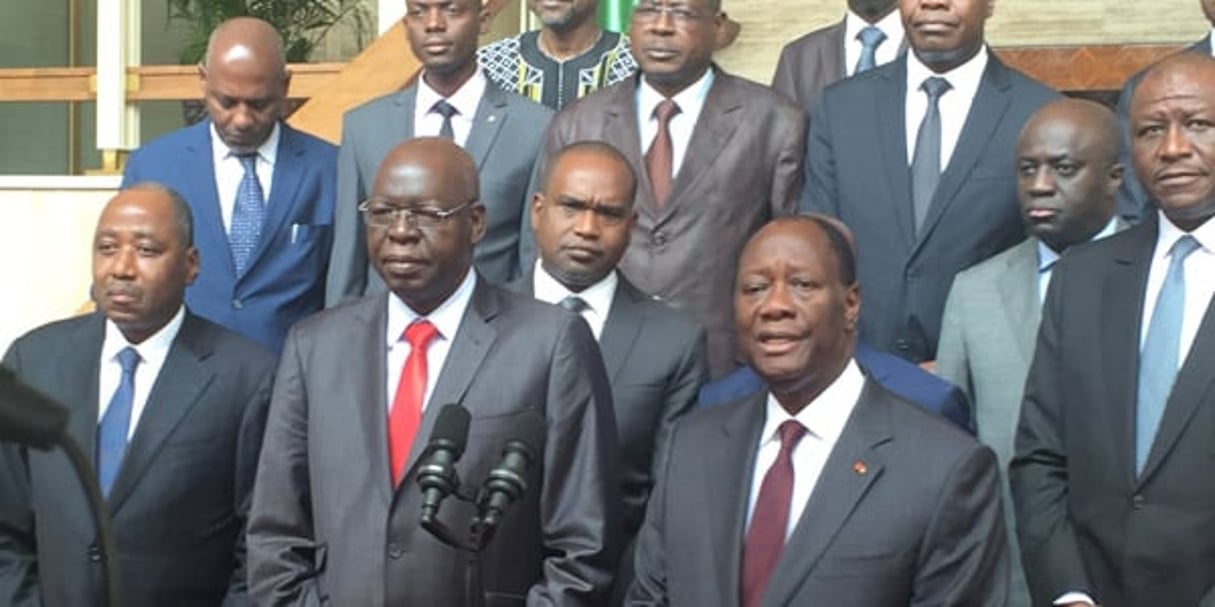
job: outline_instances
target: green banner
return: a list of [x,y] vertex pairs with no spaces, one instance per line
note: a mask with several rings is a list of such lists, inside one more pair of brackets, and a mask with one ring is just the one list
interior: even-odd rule
[[632,11],[636,0],[599,0],[597,11],[597,22],[604,30],[619,32],[627,32]]

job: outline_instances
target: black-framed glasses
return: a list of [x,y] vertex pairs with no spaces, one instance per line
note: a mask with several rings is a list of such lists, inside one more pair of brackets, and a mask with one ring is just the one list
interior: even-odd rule
[[451,209],[442,209],[434,207],[399,207],[387,205],[369,198],[358,205],[358,210],[363,214],[365,223],[369,226],[382,229],[392,227],[403,218],[409,224],[421,229],[431,229],[441,227],[448,219],[473,205],[477,200],[470,200]]

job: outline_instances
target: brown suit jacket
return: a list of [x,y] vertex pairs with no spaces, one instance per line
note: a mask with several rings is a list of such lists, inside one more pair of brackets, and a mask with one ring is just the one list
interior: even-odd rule
[[815,101],[826,87],[846,76],[844,44],[845,22],[841,21],[801,36],[783,47],[772,82],[773,89],[791,98],[809,115]]
[[[639,178],[635,206],[638,217],[629,247],[618,267],[645,293],[655,295],[687,313],[707,328],[711,374],[719,377],[735,367],[736,353],[732,305],[732,286],[739,254],[748,237],[773,217],[796,213],[803,180],[801,165],[804,154],[805,115],[791,102],[767,87],[726,73],[715,67],[715,78],[693,132],[685,158],[673,182],[670,197],[661,209],[657,206],[646,174],[636,110],[637,79],[632,79],[594,93],[563,109],[553,120],[533,176],[533,193],[537,176],[544,175],[548,158],[567,144],[582,140],[601,140],[617,147],[629,160]],[[530,250],[523,253],[524,260],[531,260]],[[530,225],[521,233],[531,235]]]

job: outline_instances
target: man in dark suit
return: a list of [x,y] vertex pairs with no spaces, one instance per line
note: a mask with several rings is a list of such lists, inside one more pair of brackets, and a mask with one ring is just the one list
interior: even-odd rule
[[[413,473],[442,405],[459,402],[472,414],[467,446],[456,467],[461,480],[479,483],[502,457],[503,443],[515,438],[520,419],[539,417],[544,430],[535,463],[521,475],[527,489],[498,525],[496,536],[479,558],[486,605],[599,605],[606,598],[617,556],[619,525],[617,454],[610,390],[599,351],[585,322],[570,312],[494,287],[472,269],[474,247],[485,231],[485,208],[478,200],[475,161],[455,144],[441,138],[412,138],[390,151],[373,183],[372,200],[364,208],[369,257],[390,291],[330,309],[297,326],[288,337],[272,403],[249,529],[250,590],[258,604],[411,605],[466,605],[466,556],[418,526],[423,501]],[[460,538],[474,512],[474,506],[449,498],[437,518]]]
[[817,210],[840,218],[854,231],[861,252],[859,275],[867,300],[860,328],[861,339],[913,362],[934,360],[943,305],[955,273],[1024,239],[1011,162],[1015,139],[1028,115],[1057,94],[1002,64],[984,45],[984,24],[991,11],[993,0],[900,0],[900,10],[911,51],[898,60],[827,88],[810,119],[803,210]]
[[[139,184],[119,193],[103,210],[94,238],[93,293],[99,312],[39,327],[13,343],[2,361],[24,381],[69,409],[68,432],[96,466],[116,545],[122,606],[245,604],[244,530],[271,386],[274,358],[253,342],[193,314],[183,305],[184,292],[200,269],[189,205],[177,194],[157,184]],[[64,451],[43,452],[0,443],[0,605],[70,607],[102,604],[100,556],[88,500]]]
[[804,35],[785,45],[781,52],[771,86],[797,102],[808,115],[812,112],[816,101],[827,86],[845,78],[893,61],[905,49],[903,28],[897,8],[897,0],[847,0],[848,10],[844,19],[839,22]]
[[1151,68],[1136,89],[1130,110],[1133,166],[1158,210],[1136,227],[1100,241],[1072,248],[1056,266],[1044,306],[1039,336],[1026,387],[1010,474],[1025,570],[1035,604],[1194,605],[1215,586],[1215,482],[1210,481],[1211,436],[1215,433],[1215,378],[1210,362],[1215,356],[1215,220],[1215,146],[1208,118],[1215,114],[1215,59],[1196,53],[1181,53]]
[[828,597],[832,605],[903,606],[910,604],[1003,605],[1007,580],[1007,558],[996,461],[991,451],[948,423],[884,389],[863,375],[852,357],[861,302],[850,244],[833,223],[813,216],[781,219],[763,228],[748,242],[739,262],[735,300],[740,349],[770,389],[727,405],[695,411],[677,423],[638,543],[637,578],[629,593],[630,604],[708,607],[734,605],[746,607],[811,604]]
[[277,353],[291,324],[322,308],[331,241],[337,149],[327,142],[291,128],[281,120],[290,74],[286,71],[280,37],[268,23],[247,17],[227,21],[212,33],[205,61],[199,68],[208,120],[157,139],[133,153],[125,170],[122,188],[144,181],[160,182],[180,192],[190,204],[198,225],[196,240],[202,263],[197,281],[186,292],[186,302],[193,312],[250,337]]
[[358,205],[366,198],[383,157],[400,142],[418,136],[440,136],[453,140],[475,158],[482,201],[486,208],[487,232],[476,248],[476,270],[491,283],[504,284],[519,274],[519,234],[527,208],[529,177],[552,113],[548,108],[503,90],[488,81],[477,65],[476,48],[478,32],[485,18],[480,0],[420,1],[407,0],[404,24],[412,52],[425,66],[412,87],[374,99],[345,113],[338,164],[338,191],[333,251],[325,303],[331,307],[343,300],[386,290],[381,279],[370,267]]
[[[638,216],[620,268],[641,290],[681,309],[707,328],[711,372],[720,377],[736,366],[735,334],[730,309],[731,272],[746,238],[773,217],[795,213],[802,182],[800,167],[804,150],[804,117],[793,103],[763,86],[729,75],[712,64],[713,45],[725,19],[718,0],[693,0],[675,7],[649,0],[642,0],[633,13],[630,30],[634,54],[640,66],[640,76],[594,93],[561,110],[550,128],[533,179],[543,174],[549,158],[568,143],[584,140],[602,140],[621,150],[640,179],[634,205]],[[531,260],[530,248],[521,257]]]
[[[1127,171],[1118,195],[1117,206],[1118,215],[1128,222],[1137,223],[1153,212],[1148,195],[1139,181],[1134,171]],[[1123,154],[1121,161],[1124,166],[1131,166],[1130,150],[1131,134],[1129,130],[1129,114],[1131,101],[1135,88],[1146,70],[1133,74],[1124,85],[1119,96],[1116,111],[1123,136]],[[1202,39],[1187,47],[1186,51],[1212,56],[1212,36],[1215,36],[1215,0],[1199,0],[1204,15],[1213,28]]]

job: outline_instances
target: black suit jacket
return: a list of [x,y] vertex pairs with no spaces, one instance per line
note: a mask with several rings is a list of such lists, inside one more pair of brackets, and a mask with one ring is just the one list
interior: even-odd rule
[[[244,530],[269,398],[274,364],[270,354],[251,341],[188,312],[153,387],[107,501],[117,548],[123,606],[204,605],[245,602]],[[6,444],[0,445],[0,605],[76,606],[101,604],[100,572],[93,524],[86,497],[65,454],[60,450],[40,452]],[[94,457],[97,426],[99,358],[104,337],[104,317],[97,313],[45,325],[15,341],[3,360],[21,379],[70,409],[68,432],[90,458]]]
[[806,158],[806,184],[801,208],[840,217],[852,230],[859,250],[858,273],[865,296],[865,311],[860,320],[860,337],[876,347],[916,362],[934,359],[946,295],[956,273],[1024,239],[1015,184],[1015,141],[1027,117],[1058,94],[1006,66],[992,53],[949,165],[945,167],[923,226],[917,234],[914,225],[904,123],[907,56],[831,86],[825,91],[810,121]]
[[1024,565],[1035,604],[1047,604],[1066,591],[1085,590],[1104,607],[1144,605],[1195,605],[1215,582],[1215,481],[1210,480],[1215,422],[1215,309],[1209,308],[1176,380],[1144,470],[1136,477],[1134,459],[1136,389],[1144,291],[1157,235],[1156,221],[1152,219],[1110,238],[1070,249],[1057,266],[1045,303],[1037,347],[1027,383],[1010,474]]

